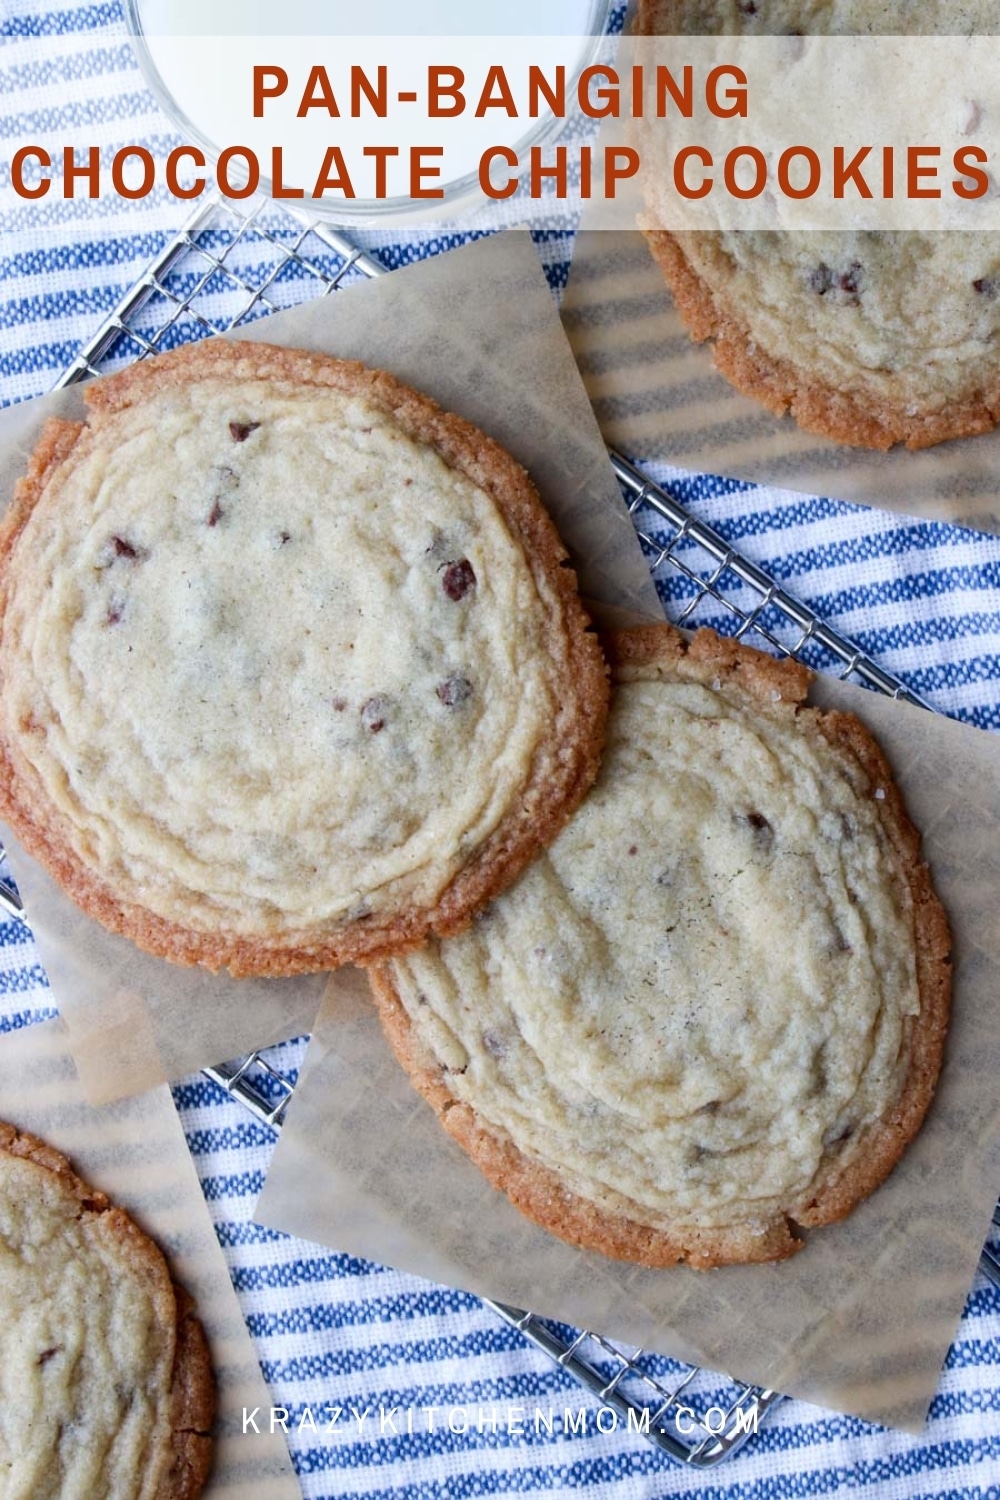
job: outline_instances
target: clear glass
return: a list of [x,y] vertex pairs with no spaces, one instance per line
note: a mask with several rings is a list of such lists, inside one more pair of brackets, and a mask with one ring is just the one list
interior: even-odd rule
[[[596,59],[608,22],[612,0],[514,0],[470,6],[466,0],[431,0],[421,8],[395,0],[386,0],[375,19],[367,8],[329,0],[284,0],[280,8],[266,0],[125,0],[125,15],[143,74],[154,95],[188,144],[197,146],[214,162],[224,146],[191,110],[183,108],[154,58],[157,38],[184,38],[195,49],[201,39],[241,36],[315,37],[318,44],[346,36],[566,36],[580,41],[572,67],[568,67],[568,97],[581,71]],[[475,170],[443,182],[443,195],[431,205],[398,195],[381,198],[307,198],[298,205],[320,218],[357,225],[414,220],[455,220],[465,209],[485,202]],[[533,146],[555,138],[566,123],[548,111],[509,144],[521,161]],[[262,161],[262,192],[272,192]],[[205,58],[197,57],[203,75]]]

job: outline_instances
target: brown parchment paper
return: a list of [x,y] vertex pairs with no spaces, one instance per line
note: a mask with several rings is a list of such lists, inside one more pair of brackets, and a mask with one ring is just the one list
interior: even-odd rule
[[[656,596],[529,234],[511,231],[254,323],[237,336],[317,350],[386,368],[472,421],[502,443],[530,471],[573,556],[590,608],[658,616]],[[88,1096],[94,1103],[116,1098],[310,1030],[323,990],[323,977],[252,981],[182,969],[144,954],[83,916],[10,838],[11,860]],[[0,495],[6,504],[45,417],[55,414],[77,417],[83,409],[79,392],[70,389],[0,414]]]
[[243,1409],[260,1408],[265,1416],[272,1402],[243,1319],[168,1089],[163,1087],[117,1105],[96,1109],[86,1103],[67,1048],[66,1031],[59,1022],[49,1022],[0,1037],[0,1118],[42,1137],[68,1156],[75,1171],[129,1212],[162,1248],[175,1275],[195,1299],[211,1348],[218,1386],[219,1414],[214,1431],[215,1459],[204,1500],[298,1500],[301,1494],[283,1439],[258,1418],[259,1434],[243,1434]]
[[974,527],[989,532],[1000,532],[1000,431],[946,443],[916,453],[897,448],[885,454],[850,448],[802,431],[790,417],[777,417],[733,387],[714,367],[710,345],[693,344],[639,231],[588,229],[595,216],[585,209],[562,308],[563,322],[606,441],[637,460],[662,461],[695,471],[716,473]]
[[813,1232],[804,1251],[783,1264],[696,1272],[684,1267],[651,1272],[568,1247],[527,1221],[485,1179],[438,1126],[430,1107],[414,1093],[383,1040],[361,976],[332,983],[311,1041],[300,1081],[256,1212],[261,1223],[669,1354],[865,1418],[919,1432],[968,1290],[1000,1185],[1000,1010],[995,1001],[1000,958],[1000,745],[986,734],[824,678],[814,700],[859,712],[881,739],[902,787],[952,923],[956,962],[953,1018],[941,1084],[925,1127],[886,1183],[843,1224]]
[[175,966],[142,951],[85,916],[23,849],[9,829],[0,824],[0,840],[6,848],[55,999],[67,1028],[67,1037],[87,1098],[96,1105],[125,1096],[310,1031],[326,984],[323,974],[283,979],[233,980],[227,973],[212,974],[201,968]]

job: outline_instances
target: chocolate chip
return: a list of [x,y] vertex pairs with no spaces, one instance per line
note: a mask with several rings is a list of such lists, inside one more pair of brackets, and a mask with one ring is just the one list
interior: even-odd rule
[[39,1366],[43,1366],[58,1353],[62,1352],[63,1346],[53,1346],[45,1350],[38,1356],[37,1363]]
[[228,425],[231,437],[235,443],[243,443],[255,431],[261,426],[260,422],[244,422],[230,421]]
[[974,291],[988,300],[994,300],[1000,292],[1000,278],[992,276],[974,280],[972,284]]
[[102,548],[97,565],[102,570],[111,567],[116,561],[133,562],[141,562],[146,560],[149,554],[147,549],[115,533]]
[[758,0],[738,0],[739,9],[741,14],[748,17],[752,17],[758,13]]
[[820,262],[807,276],[808,289],[820,297],[834,291],[843,293],[843,301],[850,305],[857,305],[862,288],[864,277],[864,268],[861,262],[853,261],[844,271],[836,272],[824,262]]
[[380,733],[385,728],[388,706],[388,700],[383,696],[377,696],[369,699],[363,704],[360,713],[362,726],[372,734]]
[[452,677],[438,684],[436,690],[436,694],[442,704],[449,708],[457,707],[464,703],[473,695],[473,685],[464,677]]
[[227,512],[222,501],[240,486],[240,474],[228,465],[216,465],[214,471],[216,478],[215,492],[211,508],[206,520],[208,526],[214,528]]
[[860,261],[853,261],[845,272],[841,273],[837,279],[837,288],[852,298],[857,298],[860,292],[863,280],[864,269]]
[[442,573],[442,587],[447,597],[456,602],[461,600],[476,585],[476,576],[469,560],[463,558],[445,563]]
[[105,623],[108,627],[118,625],[124,616],[125,610],[125,606],[124,601],[117,599],[113,599],[108,606],[105,617]]
[[756,810],[753,810],[746,815],[746,820],[752,831],[754,842],[762,852],[770,852],[773,845],[775,836],[773,827],[765,816]]
[[332,709],[337,712],[342,712],[346,710],[348,706],[348,702],[346,698],[338,696],[333,698],[331,702]]
[[829,266],[823,261],[809,273],[807,280],[809,289],[821,297],[831,290],[834,284],[833,274]]
[[628,856],[635,856],[638,851],[638,845],[633,844],[628,847]]

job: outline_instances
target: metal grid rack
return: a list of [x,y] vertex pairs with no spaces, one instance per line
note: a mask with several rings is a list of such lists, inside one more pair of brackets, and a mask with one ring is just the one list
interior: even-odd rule
[[263,200],[255,200],[244,210],[215,197],[202,203],[130,288],[54,384],[59,389],[210,334],[227,331],[355,282],[383,274],[385,268],[335,230],[317,222],[300,220]]
[[[214,199],[200,206],[121,300],[57,382],[59,388],[209,334],[229,330],[356,281],[385,274],[385,268],[337,231],[260,200],[245,206]],[[757,645],[911,703],[929,707],[901,681],[780,586],[620,454],[610,454],[637,531],[675,624],[711,623],[740,639],[751,635]],[[523,1310],[488,1301],[494,1311],[672,1459],[700,1469],[717,1465],[737,1452],[772,1407],[783,1399],[781,1394],[619,1344],[585,1330],[568,1329]],[[264,1124],[278,1130],[295,1085],[258,1052],[204,1072]],[[0,880],[0,906],[19,918],[24,912],[15,890]],[[980,1263],[985,1273],[1000,1286],[1000,1253],[987,1245]]]

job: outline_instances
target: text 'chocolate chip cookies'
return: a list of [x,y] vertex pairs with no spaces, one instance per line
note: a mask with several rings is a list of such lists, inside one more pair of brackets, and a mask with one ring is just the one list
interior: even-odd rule
[[653,1267],[684,1260],[698,1268],[787,1257],[802,1246],[800,1229],[840,1220],[887,1175],[921,1124],[939,1073],[950,995],[949,930],[891,773],[868,731],[852,716],[803,708],[809,673],[702,631],[691,644],[667,625],[620,633],[612,641],[614,687],[607,750],[595,788],[548,852],[463,935],[370,970],[385,1030],[400,1060],[455,1139],[528,1216],[572,1243]]
[[463,926],[560,828],[596,774],[606,712],[606,672],[557,534],[523,469],[488,437],[384,373],[297,350],[214,341],[158,358],[87,388],[88,424],[49,423],[0,533],[1,811],[26,845],[88,913],[164,957],[247,974],[293,973],[391,953]]
[[207,1344],[189,1296],[173,1283],[162,1253],[121,1210],[77,1178],[62,1155],[38,1139],[0,1123],[0,1455],[4,1495],[46,1500],[79,1494],[107,1500],[197,1500],[209,1474],[215,1393]]

